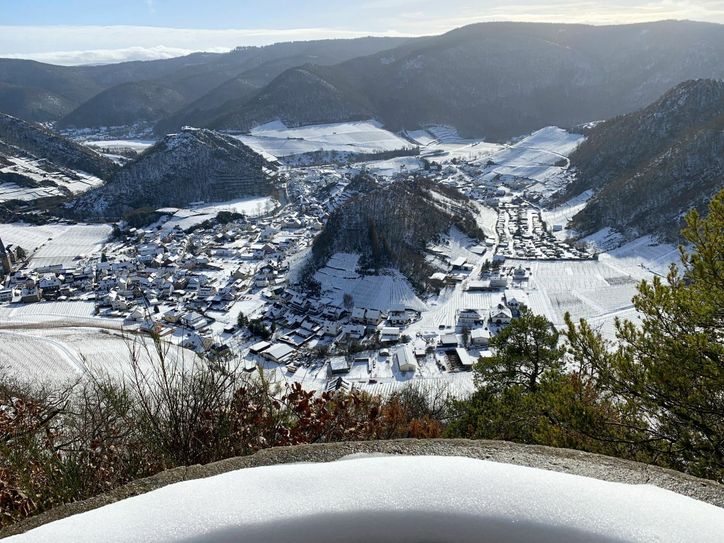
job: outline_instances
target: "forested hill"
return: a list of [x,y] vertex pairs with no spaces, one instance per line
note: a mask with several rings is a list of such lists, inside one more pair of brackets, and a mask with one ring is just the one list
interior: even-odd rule
[[573,225],[580,233],[588,234],[607,226],[617,229],[629,237],[645,234],[661,235],[670,240],[675,240],[681,227],[681,220],[686,211],[693,207],[703,211],[714,194],[724,187],[724,80],[703,79],[688,81],[676,86],[647,108],[599,124],[590,130],[585,141],[570,158],[577,173],[577,179],[568,189],[568,195],[573,196],[589,189],[596,191],[586,208],[573,218]]
[[[314,243],[312,250],[314,267],[323,266],[332,254],[341,251],[361,254],[361,264],[370,269],[390,267],[398,269],[419,289],[426,289],[430,275],[436,271],[425,258],[427,246],[455,226],[471,237],[483,240],[485,236],[476,223],[469,199],[455,190],[425,181],[402,181],[386,186],[381,186],[370,180],[362,178],[355,181],[360,190],[356,196],[348,200],[331,215],[323,230]],[[351,185],[349,190],[355,190],[355,185]]]

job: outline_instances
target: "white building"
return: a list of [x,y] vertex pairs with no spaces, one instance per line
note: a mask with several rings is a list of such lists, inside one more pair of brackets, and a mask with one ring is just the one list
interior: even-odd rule
[[485,346],[489,345],[490,340],[491,336],[490,331],[484,328],[475,328],[470,333],[470,341],[472,345],[477,346]]
[[397,364],[401,372],[414,371],[418,369],[418,364],[413,351],[409,345],[402,345],[397,349],[393,355],[393,359]]

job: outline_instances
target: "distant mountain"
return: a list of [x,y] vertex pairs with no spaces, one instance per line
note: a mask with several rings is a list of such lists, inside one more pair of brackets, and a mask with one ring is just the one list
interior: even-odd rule
[[[228,81],[241,76],[250,85],[259,88],[287,69],[307,63],[323,65],[336,63],[391,48],[407,41],[403,38],[370,38],[342,40],[326,40],[280,43],[262,47],[241,47],[224,54],[199,53],[177,58],[142,62],[138,61],[98,66],[57,66],[26,60],[0,59],[0,111],[38,121],[55,121],[60,119],[104,91],[113,91],[62,121],[64,126],[81,123],[92,123],[87,126],[99,126],[109,121],[101,119],[106,113],[103,105],[113,100],[117,102],[112,115],[122,118],[132,118],[134,123],[150,119],[155,121],[180,108],[177,98],[163,110],[157,98],[143,90],[153,85],[167,93],[173,91],[183,98],[182,105],[190,104]],[[148,100],[150,104],[134,104],[134,97]],[[3,86],[13,89],[12,96],[4,94]]]
[[286,71],[247,101],[225,105],[226,112],[207,122],[210,127],[244,130],[253,125],[279,119],[289,126],[315,122],[330,122],[354,118],[361,114],[376,117],[392,130],[438,124],[454,126],[464,135],[479,136],[499,141],[549,125],[568,126],[629,112],[647,104],[669,88],[688,79],[704,77],[724,78],[724,25],[683,21],[665,21],[621,26],[597,26],[527,23],[486,23],[467,26],[436,37],[414,39],[395,48],[328,67],[307,66]]
[[[212,127],[211,120],[242,107],[258,93],[261,89],[287,70],[311,63],[320,67],[334,64],[354,58],[368,55],[392,48],[410,40],[395,38],[361,38],[352,40],[327,40],[304,42],[281,43],[261,48],[240,48],[237,53],[247,59],[243,64],[243,71],[237,70],[238,75],[229,78],[183,107],[172,115],[160,121],[156,127],[156,134],[163,134],[180,129],[183,125]],[[285,90],[293,93],[295,87],[291,86]]]
[[447,234],[452,227],[456,226],[472,237],[484,240],[484,235],[477,225],[469,199],[453,189],[427,181],[400,181],[383,187],[366,176],[360,176],[349,185],[348,190],[356,194],[333,212],[321,233],[314,241],[308,272],[323,266],[335,252],[357,253],[361,255],[360,264],[371,270],[393,267],[402,272],[417,289],[424,290],[428,285],[430,275],[437,270],[425,258],[428,244]]
[[154,122],[174,112],[186,102],[185,97],[172,88],[146,81],[140,82],[130,82],[115,86],[102,92],[90,99],[61,119],[55,126],[60,129],[76,127],[89,128],[131,125],[137,123],[149,123]]
[[184,126],[201,126],[207,123],[209,118],[215,118],[223,112],[223,105],[231,101],[239,101],[243,103],[259,90],[259,87],[246,80],[243,75],[227,81],[193,102],[182,107],[172,114],[164,117],[155,126],[154,130],[157,134],[162,135],[177,131]]
[[683,214],[692,207],[703,210],[713,194],[724,187],[724,80],[696,80],[684,82],[672,89],[651,105],[639,111],[598,124],[588,132],[586,141],[570,156],[577,178],[567,189],[567,195],[573,196],[589,189],[596,191],[586,208],[573,218],[573,226],[581,233],[588,234],[607,226],[615,228],[630,237],[646,234],[659,234],[673,241],[678,235]]
[[141,209],[148,210],[169,206],[184,206],[195,201],[215,201],[231,199],[249,195],[268,195],[275,191],[273,180],[275,167],[267,162],[259,155],[236,139],[207,130],[184,130],[178,133],[167,136],[122,168],[103,187],[89,192],[72,203],[69,207],[71,213],[76,216],[94,216],[99,218],[118,219],[132,211]]
[[221,108],[231,112],[221,114],[219,118],[208,123],[212,128],[248,131],[255,126],[277,119],[292,120],[288,126],[294,126],[360,120],[368,119],[375,116],[375,109],[369,101],[344,80],[333,81],[333,71],[317,66],[308,65],[286,71],[269,84],[259,93],[247,100],[230,102]]
[[[101,66],[57,66],[28,60],[0,59],[0,86],[10,87],[13,91],[12,99],[0,89],[0,112],[35,121],[52,121],[57,120],[100,92],[113,86],[129,82],[160,78],[187,68],[204,64],[221,55],[204,54],[200,53],[179,58],[144,62],[137,61]],[[43,102],[38,102],[39,97],[43,97]]]
[[40,121],[59,118],[72,110],[74,102],[47,90],[9,84],[0,82],[0,104],[2,110],[29,121]]
[[37,124],[27,122],[11,116],[0,113],[0,141],[7,145],[16,147],[25,153],[50,161],[61,167],[86,172],[102,179],[107,179],[117,170],[117,166],[111,161],[89,148],[72,141]]

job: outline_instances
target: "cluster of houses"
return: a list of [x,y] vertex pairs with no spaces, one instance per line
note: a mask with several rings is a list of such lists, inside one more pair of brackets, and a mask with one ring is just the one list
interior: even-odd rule
[[80,264],[75,266],[50,266],[31,270],[17,269],[6,275],[0,289],[0,302],[15,303],[35,303],[44,300],[64,300],[77,298],[88,299],[88,293],[92,292],[94,272],[91,266]]
[[[419,310],[395,303],[387,307],[357,307],[326,294],[312,294],[290,281],[293,262],[302,251],[307,250],[329,214],[354,193],[346,189],[351,178],[332,168],[311,168],[292,175],[285,171],[289,204],[272,216],[200,223],[184,229],[170,221],[145,228],[128,228],[107,244],[102,252],[69,264],[14,271],[15,257],[0,243],[0,254],[6,279],[0,293],[0,302],[36,303],[45,300],[94,300],[98,316],[121,319],[128,326],[178,339],[180,344],[198,351],[221,351],[234,347],[249,355],[246,369],[253,370],[260,361],[283,365],[293,374],[304,365],[324,363],[332,387],[347,387],[346,379],[355,366],[366,367],[370,382],[375,378],[378,362],[402,373],[420,372],[424,360],[435,360],[444,371],[469,371],[499,329],[509,324],[528,303],[525,287],[531,270],[521,265],[505,267],[505,254],[518,258],[518,247],[539,246],[535,255],[547,257],[551,238],[540,219],[540,212],[522,205],[502,204],[499,209],[498,236],[510,249],[494,256],[495,266],[483,268],[479,278],[469,277],[477,265],[442,247],[433,254],[444,262],[448,269],[429,278],[440,285],[463,284],[468,291],[501,291],[500,302],[491,309],[466,308],[457,312],[455,330],[419,332],[412,337],[406,331],[423,317]],[[258,322],[257,336],[236,324],[240,306],[252,308],[246,318]],[[481,257],[493,251],[493,242],[468,248]],[[469,180],[458,178],[446,182],[469,190]],[[430,175],[445,173],[433,168]],[[565,255],[575,255],[572,247]]]
[[575,247],[564,241],[558,240],[546,226],[542,219],[540,209],[534,207],[528,203],[518,198],[515,203],[502,204],[498,206],[498,217],[496,229],[499,240],[497,254],[510,258],[523,259],[560,259],[573,260],[592,259],[593,255],[582,249]]

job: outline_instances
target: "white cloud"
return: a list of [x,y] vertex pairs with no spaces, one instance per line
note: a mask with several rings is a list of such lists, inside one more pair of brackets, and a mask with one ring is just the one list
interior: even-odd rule
[[29,59],[65,65],[109,63],[131,60],[145,60],[178,56],[197,51],[219,52],[226,51],[240,45],[263,45],[284,41],[358,37],[372,35],[401,35],[397,32],[370,32],[323,28],[273,29],[183,29],[159,27],[125,26],[0,26],[0,57]]
[[[188,49],[160,46],[153,47],[130,47],[118,49],[106,49],[75,51],[58,51],[42,53],[14,53],[0,56],[6,58],[28,59],[51,64],[62,65],[103,64],[142,60],[152,60],[172,58],[186,55],[199,51],[195,49]],[[221,53],[230,51],[229,47],[212,47],[202,50],[206,52]]]

